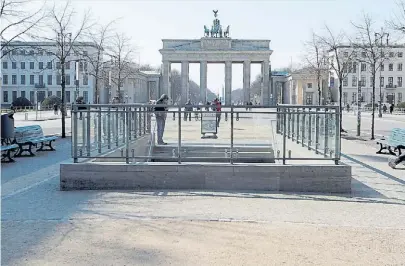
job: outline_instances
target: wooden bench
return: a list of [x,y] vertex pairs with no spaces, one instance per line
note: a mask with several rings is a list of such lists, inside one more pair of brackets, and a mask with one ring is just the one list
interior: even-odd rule
[[[42,145],[36,151],[52,151],[56,150],[52,146],[52,142],[59,138],[56,136],[44,136],[41,126],[37,125],[30,126],[16,127],[14,131],[14,138],[12,142],[13,143],[18,145],[19,149],[15,156],[15,157],[28,156],[36,156],[32,151],[33,146],[37,147],[38,143]],[[22,154],[27,151],[30,154]],[[48,149],[44,149],[44,147],[48,147]]]
[[15,162],[14,158],[13,160],[12,157],[11,152],[17,149],[18,149],[19,146],[16,144],[9,144],[11,145],[7,145],[1,146],[1,162]]
[[390,138],[377,140],[377,144],[381,145],[380,146],[380,150],[376,152],[378,153],[376,154],[385,154],[381,151],[385,150],[388,150],[388,153],[395,156],[397,155],[395,152],[397,149],[400,156],[401,154],[401,146],[405,146],[405,129],[399,128],[394,128],[391,132],[389,137]]

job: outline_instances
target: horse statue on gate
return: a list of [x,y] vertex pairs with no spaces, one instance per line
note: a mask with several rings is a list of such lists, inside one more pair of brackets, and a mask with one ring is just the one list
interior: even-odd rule
[[224,32],[224,36],[225,38],[229,38],[229,33],[230,27],[229,24]]
[[220,23],[218,19],[215,19],[212,27],[211,28],[211,32],[210,30],[211,37],[222,37],[222,25],[221,27]]
[[209,37],[210,33],[210,32],[209,28],[205,25],[204,26],[204,37]]

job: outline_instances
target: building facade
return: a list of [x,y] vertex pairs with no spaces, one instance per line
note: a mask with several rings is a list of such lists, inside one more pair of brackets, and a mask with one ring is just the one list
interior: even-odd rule
[[[377,105],[380,100],[380,90],[381,88],[382,103],[397,104],[404,101],[405,90],[405,86],[403,81],[405,76],[405,60],[404,56],[405,50],[405,46],[401,45],[382,46],[381,52],[385,55],[376,74],[375,85],[375,102]],[[347,63],[345,66],[345,77],[342,83],[342,101],[345,106],[357,103],[357,97],[359,81],[361,82],[361,105],[372,104],[372,85],[373,81],[370,64],[363,62],[366,55],[364,52],[358,51],[352,47],[348,46],[342,46],[338,52],[342,59],[341,61]],[[334,98],[338,100],[338,95],[339,81],[335,72],[331,71],[329,82]],[[333,59],[333,54],[331,54],[332,62],[336,62]],[[347,60],[350,56],[353,60]]]
[[[58,51],[58,47],[53,42],[11,42],[7,47],[3,49],[3,55],[1,61],[1,104],[8,107],[13,101],[19,97],[25,97],[33,104],[41,102],[46,98],[50,96],[55,95],[60,98],[62,97],[61,86],[61,67],[60,63],[55,55]],[[66,103],[70,103],[74,101],[76,96],[83,96],[85,103],[94,103],[94,97],[95,77],[91,75],[92,71],[92,65],[87,61],[88,55],[92,55],[97,53],[97,49],[90,43],[80,43],[71,50],[67,58],[65,65],[65,79],[66,91],[65,95]],[[79,69],[78,87],[75,83],[76,73],[76,65]]]

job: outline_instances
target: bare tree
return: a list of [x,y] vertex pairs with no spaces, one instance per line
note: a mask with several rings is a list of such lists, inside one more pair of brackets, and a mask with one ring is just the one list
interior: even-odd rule
[[316,75],[318,94],[318,105],[321,105],[322,93],[322,88],[321,84],[322,82],[322,78],[327,71],[327,60],[325,48],[324,48],[320,38],[313,32],[312,35],[311,41],[307,42],[305,45],[307,49],[306,58],[306,62],[309,66],[310,73]]
[[122,102],[122,96],[121,89],[124,84],[126,79],[137,71],[136,66],[133,62],[132,59],[134,52],[130,42],[131,40],[130,38],[123,34],[116,33],[111,40],[108,49],[108,54],[111,58],[111,80],[117,87],[117,96],[120,102]]
[[353,59],[355,55],[354,49],[348,50],[344,52],[342,48],[344,48],[344,44],[348,42],[348,40],[344,32],[340,32],[336,34],[325,24],[326,34],[318,36],[322,44],[326,49],[329,53],[329,61],[331,69],[337,77],[338,81],[338,88],[340,112],[340,128],[342,132],[345,132],[342,125],[343,111],[343,82],[347,77],[349,73],[348,69],[348,65],[352,64]]
[[397,11],[399,12],[393,13],[393,17],[388,21],[388,25],[394,30],[399,32],[403,34],[405,34],[405,3],[404,1],[400,1],[397,5]]
[[9,44],[12,42],[31,35],[35,33],[35,31],[39,29],[40,23],[44,21],[47,16],[44,2],[40,4],[33,11],[28,6],[30,0],[0,0],[0,43],[1,41],[0,50],[0,58],[2,58],[14,49],[10,49]]
[[[90,15],[87,11],[80,20],[76,20],[75,15],[76,15],[75,10],[71,7],[68,1],[61,9],[55,6],[51,9],[49,27],[51,29],[51,33],[54,37],[46,38],[48,37],[43,37],[44,39],[55,43],[56,48],[55,50],[51,49],[46,52],[51,53],[55,56],[58,66],[60,63],[61,85],[61,91],[62,97],[61,101],[62,125],[62,138],[66,138],[65,125],[66,108],[65,105],[65,88],[66,84],[65,69],[65,63],[70,62],[68,57],[71,56],[71,52],[73,52],[73,47],[80,46],[80,39],[83,33],[91,27],[90,22]],[[80,21],[76,26],[74,21]]]
[[[356,23],[352,23],[355,28],[357,32],[356,38],[352,45],[359,53],[356,59],[361,63],[365,63],[369,66],[369,70],[372,78],[372,112],[371,135],[372,141],[375,137],[374,133],[375,117],[375,93],[376,73],[380,68],[388,53],[386,49],[382,50],[382,46],[377,40],[375,36],[375,31],[373,27],[374,22],[370,15],[364,13],[363,17],[361,22],[357,24]],[[380,106],[382,101],[380,94]]]
[[[94,27],[85,35],[89,37],[90,41],[96,49],[95,53],[85,53],[85,58],[91,66],[91,70],[89,74],[94,77],[95,81],[94,88],[94,102],[97,103],[99,102],[100,90],[100,81],[105,77],[105,73],[103,73],[104,57],[104,52],[108,44],[108,40],[114,36],[111,33],[112,26],[116,21],[112,21],[105,25],[98,25]],[[82,47],[74,47],[75,51],[80,51]]]

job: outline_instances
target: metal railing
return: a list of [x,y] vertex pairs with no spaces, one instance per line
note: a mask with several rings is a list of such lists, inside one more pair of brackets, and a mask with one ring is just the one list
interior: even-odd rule
[[[315,154],[320,154],[327,158],[335,161],[335,164],[339,164],[341,147],[340,124],[340,111],[338,106],[304,106],[280,105],[279,108],[285,110],[277,116],[277,132],[283,136],[283,143],[285,143],[287,139],[289,139],[315,152]],[[283,145],[284,149],[286,145]]]
[[[128,163],[144,160],[142,162],[167,161],[181,163],[188,160],[203,161],[208,158],[214,162],[238,163],[242,157],[249,159],[272,158],[285,164],[290,160],[332,160],[337,163],[340,158],[340,131],[327,125],[333,119],[335,125],[339,125],[339,109],[335,107],[281,106],[264,107],[260,106],[222,106],[220,112],[214,111],[212,106],[188,106],[160,105],[167,108],[166,114],[164,138],[168,145],[155,145],[155,135],[156,121],[154,108],[157,105],[125,104],[111,104],[107,105],[92,104],[72,105],[72,156],[75,163],[80,159],[95,159],[100,158],[121,159]],[[207,113],[222,116],[216,139],[202,139],[203,117],[206,122]],[[326,156],[319,156],[310,151],[304,154],[296,152],[297,144],[293,142],[287,144],[287,138],[308,144],[307,134],[296,134],[296,128],[304,132],[311,132],[309,139],[317,139],[318,147],[315,151]],[[145,154],[138,154],[136,143],[146,139],[149,139]],[[312,128],[323,127],[334,132],[334,142],[328,139],[328,135],[321,130],[312,134]],[[192,149],[196,147],[204,151],[197,153]],[[310,141],[309,148],[313,146]],[[315,127],[316,122],[320,127]]]

